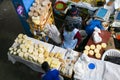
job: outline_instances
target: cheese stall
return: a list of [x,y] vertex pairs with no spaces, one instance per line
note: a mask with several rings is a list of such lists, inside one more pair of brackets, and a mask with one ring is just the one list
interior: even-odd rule
[[[51,69],[55,68],[60,71],[60,74],[70,79],[78,80],[102,80],[103,78],[104,77],[98,78],[102,75],[108,73],[103,71],[105,70],[104,69],[109,71],[110,70],[109,66],[112,65],[112,69],[114,66],[118,70],[118,74],[120,72],[119,65],[117,64],[110,63],[110,64],[106,61],[104,60],[108,57],[112,57],[107,54],[103,54],[106,52],[111,49],[113,50],[117,50],[118,55],[120,55],[119,53],[120,48],[118,45],[116,48],[116,45],[120,40],[120,12],[119,8],[115,9],[114,15],[107,7],[100,6],[102,7],[98,7],[97,4],[101,1],[105,3],[105,0],[56,0],[54,4],[52,6],[52,2],[49,0],[34,0],[29,7],[28,13],[28,17],[26,20],[27,24],[29,25],[30,31],[33,36],[32,37],[22,33],[19,34],[14,41],[13,45],[9,48],[8,55],[8,60],[9,60],[14,64],[17,62],[21,62],[29,67],[33,70],[38,72],[45,73],[41,68],[41,64],[46,60],[49,64]],[[66,16],[67,12],[71,7],[71,5],[74,5],[81,10],[80,16],[85,15],[84,18],[82,17],[85,22],[86,20],[86,27],[93,19],[101,21],[100,25],[103,26],[104,30],[100,30],[99,28],[95,28],[94,31],[91,36],[87,36],[87,40],[83,43],[81,43],[85,45],[81,45],[79,46],[85,48],[81,51],[77,51],[70,49],[65,49],[60,46],[58,46],[49,42],[49,39],[51,39],[55,42],[59,44],[62,42],[60,38],[61,33],[60,32],[59,28],[61,28],[61,26],[56,26],[57,22],[59,23],[56,18],[54,20],[54,16],[56,17],[60,16],[60,20],[61,20],[65,21],[64,17]],[[101,68],[102,72],[100,74],[100,76],[98,74],[96,79],[94,77]],[[120,57],[115,55],[110,52],[113,58],[114,56],[118,58],[118,57]],[[94,13],[92,16],[89,12],[89,11],[93,11]],[[87,13],[81,11],[83,9],[87,10]],[[116,43],[116,39],[118,42]],[[108,72],[111,76],[110,72]],[[58,16],[54,15],[57,14]],[[105,59],[102,58],[104,57]]]
[[36,40],[38,39],[31,38],[23,34],[19,34],[17,38],[15,39],[14,43],[9,49],[8,55],[8,59],[13,63],[18,62],[20,62],[26,65],[32,69],[38,72],[40,72],[44,73],[44,72],[41,68],[41,66],[42,62],[47,61],[50,65],[51,68],[55,68],[59,70],[61,73],[61,74],[70,78],[72,77],[73,72],[73,68],[74,64],[77,60],[81,53],[76,51],[64,49],[60,47],[53,45],[42,41]]
[[48,0],[43,0],[45,1],[41,0],[35,0],[35,2],[33,2],[31,8],[30,6],[30,11],[28,13],[29,17],[27,21],[28,21],[30,28],[31,32],[36,39],[44,39],[42,40],[47,41],[46,38],[47,35],[48,37],[48,30],[45,28],[46,24],[52,25],[53,23],[54,25],[54,19],[52,9],[52,3]]

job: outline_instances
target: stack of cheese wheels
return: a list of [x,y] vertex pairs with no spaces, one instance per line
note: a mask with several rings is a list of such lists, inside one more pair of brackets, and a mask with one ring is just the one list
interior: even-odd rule
[[105,43],[101,43],[101,47],[105,49],[107,46],[107,44]]
[[89,52],[90,57],[91,56],[95,55],[94,54],[95,45],[93,44],[91,45],[90,46],[91,51],[90,49]]
[[96,53],[95,56],[98,60],[99,59],[101,58],[101,54],[100,53]]
[[98,44],[97,43],[96,48],[94,51],[95,53],[95,57],[98,59],[102,58],[101,57],[100,51],[102,48],[100,44]]
[[85,53],[87,56],[88,54],[89,49],[90,51],[90,46],[86,45],[85,48],[86,49],[82,52]]
[[89,50],[88,54],[91,56],[95,55],[94,54],[94,51],[93,50]]
[[86,53],[84,54],[88,55],[88,50],[84,50],[83,53]]
[[93,50],[95,49],[95,45],[93,43],[91,46],[90,44],[90,49]]
[[90,56],[95,56],[95,58],[100,59],[102,55],[101,55],[100,51],[101,53],[101,49],[105,49],[107,46],[107,44],[105,43],[100,43],[102,44],[98,44],[94,45],[95,44],[87,45],[85,46],[85,50],[82,52]]

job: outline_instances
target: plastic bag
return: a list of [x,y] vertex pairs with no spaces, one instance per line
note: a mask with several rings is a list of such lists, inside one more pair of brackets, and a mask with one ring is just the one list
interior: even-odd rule
[[49,32],[48,31],[48,36],[55,42],[58,44],[62,43],[61,42],[60,33],[55,25],[51,25],[47,24],[46,26]]
[[97,31],[94,31],[93,33],[93,37],[94,43],[98,43],[102,42],[102,39]]

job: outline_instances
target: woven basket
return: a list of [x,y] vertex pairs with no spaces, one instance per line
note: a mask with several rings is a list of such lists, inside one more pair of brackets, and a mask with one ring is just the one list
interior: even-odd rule
[[105,51],[102,57],[102,60],[103,62],[106,56],[111,56],[120,57],[120,51],[116,49],[110,49],[106,51]]

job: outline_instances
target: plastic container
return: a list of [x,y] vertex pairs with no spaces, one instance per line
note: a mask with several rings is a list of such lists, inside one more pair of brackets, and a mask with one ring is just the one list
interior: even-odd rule
[[116,49],[110,49],[106,51],[105,52],[102,57],[102,60],[103,62],[106,56],[111,56],[120,57],[120,51]]

